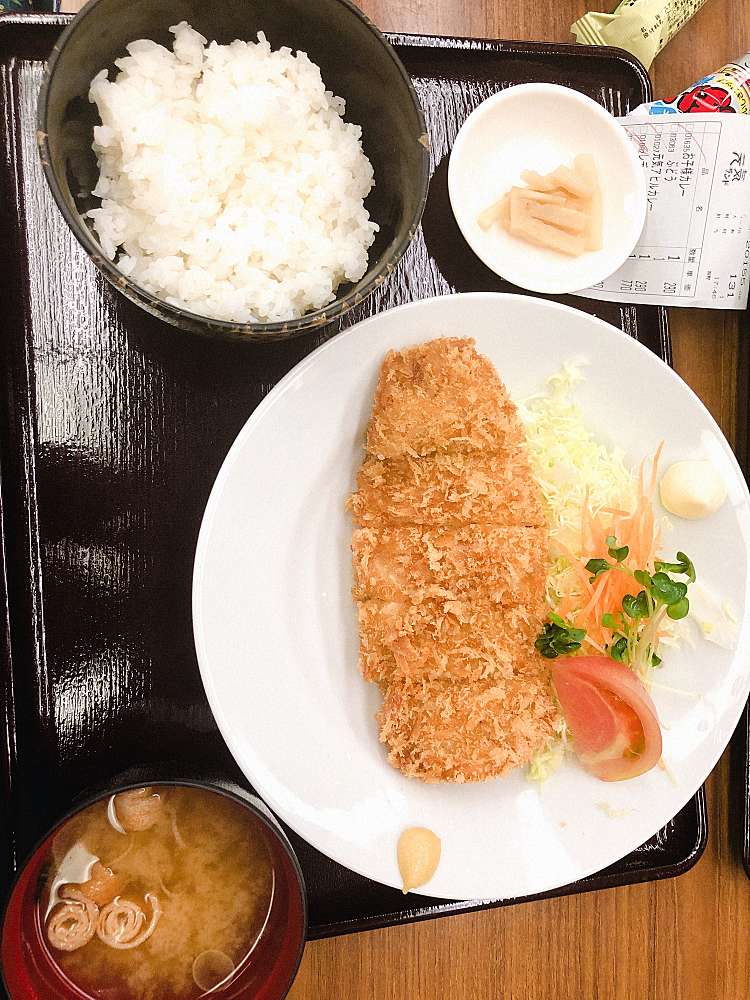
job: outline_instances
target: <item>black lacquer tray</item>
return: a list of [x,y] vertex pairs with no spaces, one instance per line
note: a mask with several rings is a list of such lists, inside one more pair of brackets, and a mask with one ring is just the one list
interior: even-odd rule
[[[0,774],[0,860],[3,888],[37,837],[84,791],[135,765],[173,762],[244,783],[215,726],[202,689],[193,647],[190,596],[194,547],[209,488],[231,443],[252,409],[289,369],[339,327],[284,344],[260,345],[206,341],[167,327],[111,291],[73,239],[51,200],[37,161],[34,114],[44,61],[67,18],[53,14],[0,18],[0,64],[4,128],[0,178],[2,222],[0,300],[2,391],[0,422],[2,640]],[[640,64],[620,50],[540,44],[393,36],[425,108],[434,159],[434,174],[422,228],[390,279],[346,323],[414,298],[456,291],[508,288],[472,255],[454,223],[447,198],[447,156],[458,126],[477,103],[503,86],[522,81],[549,80],[581,89],[619,115],[650,97],[649,80]],[[447,902],[400,894],[339,867],[292,834],[306,876],[310,900],[310,937],[320,937],[517,901]],[[639,850],[605,871],[549,895],[571,893],[681,874],[699,859],[706,840],[705,801],[701,790],[676,818]],[[664,312],[571,298],[571,303],[620,327],[669,362],[672,354]]]

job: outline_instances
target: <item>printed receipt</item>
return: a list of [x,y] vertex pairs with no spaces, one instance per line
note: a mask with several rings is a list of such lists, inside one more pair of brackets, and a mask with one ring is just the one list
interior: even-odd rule
[[636,145],[647,174],[648,213],[643,233],[628,261],[608,279],[576,294],[591,298],[632,303],[731,309],[743,309],[747,306],[750,275],[750,119],[736,114],[699,113],[619,119]]

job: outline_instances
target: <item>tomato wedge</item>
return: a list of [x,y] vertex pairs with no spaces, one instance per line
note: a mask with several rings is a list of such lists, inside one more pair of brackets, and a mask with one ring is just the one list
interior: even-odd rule
[[557,661],[551,665],[553,683],[572,737],[575,750],[584,768],[602,780],[613,781],[633,778],[649,770],[659,761],[662,751],[662,736],[654,704],[640,679],[626,666],[604,656],[582,656]]

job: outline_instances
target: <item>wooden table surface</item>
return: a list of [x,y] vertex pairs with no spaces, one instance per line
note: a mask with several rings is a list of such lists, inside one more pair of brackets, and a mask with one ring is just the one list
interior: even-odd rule
[[[310,943],[289,1000],[632,1000],[743,1000],[750,995],[750,885],[740,864],[736,834],[730,837],[728,798],[729,767],[728,752],[708,781],[710,838],[703,859],[689,873],[677,879],[470,914]],[[584,5],[584,0],[357,0],[382,30],[484,37],[570,41],[569,27],[586,9],[611,10],[616,0]],[[737,316],[723,311],[670,310],[676,368],[706,403],[730,440],[734,442],[738,332]],[[750,49],[750,3],[746,0],[710,0],[658,57],[651,71],[656,96],[668,96]]]

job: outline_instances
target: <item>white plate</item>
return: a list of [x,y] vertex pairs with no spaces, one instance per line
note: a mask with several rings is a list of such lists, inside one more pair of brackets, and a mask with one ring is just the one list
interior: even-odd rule
[[[552,84],[535,83],[515,86],[491,96],[474,110],[460,129],[450,156],[448,179],[449,195],[456,222],[473,251],[493,271],[520,287],[543,293],[566,293],[584,289],[608,277],[623,264],[637,243],[646,219],[646,177],[634,145],[621,125],[597,103],[572,89]],[[522,185],[520,174],[527,168],[546,174],[562,164],[569,164],[580,153],[592,153],[598,166],[603,202],[603,249],[574,258],[532,245],[507,233],[497,224],[483,231],[476,217],[514,185]]]
[[[704,406],[678,376],[637,342],[599,320],[557,304],[526,297],[476,293],[422,301],[378,315],[333,338],[289,373],[251,415],[225,460],[208,502],[197,548],[193,597],[194,630],[202,678],[219,728],[245,776],[281,818],[318,850],[357,872],[388,885],[399,885],[395,846],[403,827],[424,824],[442,837],[442,860],[425,893],[444,898],[500,898],[548,891],[606,867],[642,844],[676,814],[709,774],[734,730],[750,687],[747,606],[750,509],[747,488],[728,445]],[[658,680],[693,693],[682,695],[659,689],[653,693],[664,727],[664,757],[675,780],[658,768],[633,781],[605,785],[587,774],[571,758],[540,791],[520,772],[478,785],[426,784],[407,778],[388,764],[372,718],[380,701],[377,689],[363,681],[357,670],[358,626],[351,596],[350,520],[343,503],[353,488],[379,367],[387,351],[446,334],[474,335],[479,350],[491,358],[516,400],[535,393],[564,360],[583,356],[593,362],[577,397],[601,441],[621,445],[634,464],[665,440],[664,467],[678,458],[710,457],[727,481],[730,499],[709,522],[679,522],[667,542],[667,552],[683,548],[694,560],[701,580],[715,586],[743,618],[736,654],[702,642],[695,648],[668,652]],[[612,819],[600,804],[628,813]]]

